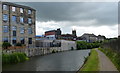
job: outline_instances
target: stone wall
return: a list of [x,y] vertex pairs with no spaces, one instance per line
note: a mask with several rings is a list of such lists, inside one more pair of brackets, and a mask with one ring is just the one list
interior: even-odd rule
[[3,50],[3,54],[6,53],[8,54],[16,52],[20,52],[27,53],[25,54],[29,57],[39,55],[43,55],[47,54],[52,53],[53,49],[55,52],[65,51],[69,50],[76,49],[76,42],[74,41],[58,40],[59,41],[61,42],[61,46],[59,47],[39,47],[31,48],[17,49]]
[[52,53],[53,49],[54,50],[59,52],[62,51],[60,47],[46,47],[42,48],[44,47],[40,48],[41,47],[37,48],[28,48],[22,49],[18,49],[4,50],[1,52],[4,54],[10,54],[16,52],[23,52],[24,53],[29,57],[40,55],[43,55]]

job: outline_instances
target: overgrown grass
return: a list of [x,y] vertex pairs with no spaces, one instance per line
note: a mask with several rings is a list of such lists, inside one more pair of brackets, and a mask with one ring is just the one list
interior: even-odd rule
[[86,62],[80,70],[81,71],[99,71],[99,60],[97,51],[94,49],[92,49],[91,52],[90,56],[89,56],[87,61]]
[[11,64],[20,63],[18,62],[23,62],[29,59],[26,55],[25,53],[14,53],[10,54],[2,54],[2,65]]
[[99,48],[99,50],[106,54],[106,57],[107,55],[114,64],[119,71],[120,71],[120,53],[118,53],[110,49],[103,48],[105,49]]

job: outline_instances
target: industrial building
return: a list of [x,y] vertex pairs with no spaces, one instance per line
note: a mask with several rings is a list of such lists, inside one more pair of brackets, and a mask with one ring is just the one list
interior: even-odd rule
[[3,34],[1,35],[0,36],[0,42],[8,42],[12,44],[13,46],[17,44],[18,43],[24,44],[26,46],[30,47],[34,47],[35,45],[35,39],[36,31],[35,29],[36,23],[35,24],[36,19],[36,10],[30,7],[16,4],[8,2],[0,2],[0,34]]

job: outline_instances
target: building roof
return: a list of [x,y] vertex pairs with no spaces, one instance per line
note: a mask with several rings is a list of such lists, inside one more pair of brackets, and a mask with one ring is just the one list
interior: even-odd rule
[[74,35],[70,34],[63,34],[60,36],[67,37],[76,37]]
[[96,37],[96,35],[87,33],[84,33],[82,36],[86,35],[90,37]]
[[98,35],[98,38],[104,38],[105,40],[106,37],[102,35]]
[[30,9],[36,11],[36,10],[28,6],[21,5],[9,2],[1,2],[4,4],[11,5],[17,7],[22,7],[28,9]]
[[36,37],[44,37],[44,35],[36,35]]
[[48,31],[45,31],[45,33],[50,32],[56,32],[56,30],[52,30]]

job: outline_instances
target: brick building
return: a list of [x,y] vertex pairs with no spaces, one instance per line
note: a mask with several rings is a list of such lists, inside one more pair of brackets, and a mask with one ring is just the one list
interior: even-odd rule
[[59,35],[61,35],[61,31],[60,28],[56,30],[54,30],[46,31],[45,33],[45,37],[46,37],[53,40],[58,39]]
[[34,47],[35,45],[35,37],[36,33],[35,28],[36,15],[34,14],[36,14],[36,10],[30,7],[25,6],[12,3],[6,2],[0,2],[0,34],[3,34],[1,35],[0,36],[0,42],[8,42],[12,44],[12,45],[16,45],[16,43],[19,43],[24,44],[29,47]]

